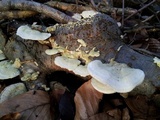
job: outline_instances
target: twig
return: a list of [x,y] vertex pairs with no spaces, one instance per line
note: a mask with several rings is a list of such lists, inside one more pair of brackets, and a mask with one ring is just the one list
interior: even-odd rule
[[89,10],[94,10],[90,7],[88,7],[80,5],[72,4],[68,4],[63,2],[53,1],[48,1],[50,2],[46,2],[46,4],[54,8],[56,8],[66,11],[76,12],[81,13],[82,11]]
[[148,55],[160,57],[160,55],[149,51],[141,48],[135,48],[131,47],[132,49],[139,52],[143,54],[148,54]]
[[122,29],[124,26],[124,13],[125,1],[123,0],[122,7]]
[[138,13],[152,4],[157,0],[154,0],[152,1],[141,8],[136,12],[130,15],[126,18],[123,20],[125,21],[131,17]]
[[13,9],[29,10],[31,10],[41,13],[45,14],[45,15],[50,17],[57,21],[57,22],[66,23],[76,21],[76,20],[59,11],[60,10],[57,10],[48,6],[37,2],[24,0],[4,0],[0,1],[0,9],[1,11]]
[[[89,10],[93,10],[93,8],[85,6],[72,4],[65,3],[63,2],[50,1],[46,3],[46,4],[55,8],[60,9],[65,11],[77,12],[78,11],[80,14],[82,11]],[[110,7],[101,7],[97,9],[99,10],[98,11],[105,13],[113,13],[111,12],[116,11],[116,14],[120,14],[118,15],[122,14],[122,8]],[[135,9],[127,8],[124,9],[124,14],[128,14],[129,15],[134,13],[138,10]],[[76,11],[76,7],[77,7],[77,11]]]
[[[155,32],[160,30],[160,28],[159,30],[160,26],[158,25],[154,25],[156,26],[141,26],[137,28],[132,28],[134,29],[127,27],[129,28],[124,27],[125,31],[124,29],[124,33],[128,33],[141,31],[143,29],[150,29],[146,31],[151,32]],[[157,27],[157,28],[156,29],[156,27]]]
[[[116,11],[116,14],[121,15],[122,15],[123,8],[122,10],[122,8],[111,7],[113,8],[106,8],[102,7],[104,8],[99,8],[100,13],[101,12],[108,13],[113,13],[111,12]],[[134,13],[138,11],[135,9],[129,8],[125,8],[124,10],[124,14],[129,15]]]
[[3,11],[1,12],[0,13],[0,19],[8,19],[19,18],[23,18],[30,17],[36,14],[37,14],[37,12],[31,11]]

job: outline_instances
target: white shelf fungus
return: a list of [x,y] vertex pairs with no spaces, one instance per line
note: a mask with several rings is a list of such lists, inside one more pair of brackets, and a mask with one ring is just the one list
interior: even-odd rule
[[102,93],[108,94],[112,94],[116,92],[113,88],[106,84],[103,84],[94,78],[92,78],[91,81],[92,86],[98,91]]
[[60,53],[60,51],[58,49],[54,48],[50,49],[46,49],[45,52],[47,55],[54,55],[58,53]]
[[160,66],[160,59],[156,57],[154,57],[153,61],[154,59],[154,63],[156,63],[159,68]]
[[79,21],[81,20],[81,15],[77,13],[76,13],[71,17]]
[[[102,87],[103,89],[105,84],[107,86],[106,90],[111,88],[112,88],[113,92],[116,91],[114,92],[124,93],[129,92],[134,89],[134,88],[142,83],[144,79],[145,75],[143,71],[139,69],[136,69],[128,67],[126,64],[122,63],[118,63],[114,61],[113,61],[108,64],[104,64],[100,61],[99,60],[95,60],[89,63],[87,68],[89,73],[91,76],[102,84]],[[100,84],[96,84],[98,85],[96,87],[95,81],[92,80],[93,87],[95,87],[95,89],[100,88]],[[109,91],[103,91],[101,88],[100,90],[101,92],[106,93]],[[109,88],[108,87],[109,85]]]
[[80,63],[80,61],[76,59],[69,58],[61,56],[57,56],[59,57],[56,57],[54,63],[55,61],[55,64],[61,67],[62,68],[63,68],[67,69],[71,71],[75,69]]
[[93,17],[95,15],[100,13],[92,10],[87,10],[89,11],[83,11],[81,14],[82,17],[85,18]]
[[87,67],[79,64],[81,63],[78,59],[63,57],[65,56],[58,56],[57,58],[56,56],[54,63],[58,66],[60,67],[68,70],[74,72],[74,73],[83,77],[85,77],[89,75],[88,70],[87,72]]
[[28,25],[22,25],[24,26],[20,26],[17,30],[16,36],[17,35],[24,39],[37,40],[45,40],[51,36],[51,34],[49,33],[43,33],[37,30],[35,30],[31,29]]
[[2,103],[2,102],[11,98],[15,96],[26,92],[27,91],[25,85],[22,83],[15,83],[17,84],[13,84],[8,86],[1,92],[0,97],[0,103]]
[[4,60],[6,58],[1,49],[0,51],[0,60]]
[[86,64],[85,66],[81,65],[78,65],[73,71],[75,74],[85,77],[89,75]]
[[6,79],[13,78],[19,75],[20,73],[18,69],[13,66],[14,65],[9,62],[10,61],[4,60],[6,61],[1,61],[0,64],[0,78],[1,80]]

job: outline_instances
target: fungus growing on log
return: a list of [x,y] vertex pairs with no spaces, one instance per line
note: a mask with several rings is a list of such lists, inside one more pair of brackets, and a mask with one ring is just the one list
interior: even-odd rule
[[35,30],[31,29],[28,25],[22,25],[24,26],[20,26],[17,30],[17,33],[16,34],[22,38],[24,39],[37,40],[45,40],[51,36],[51,34],[49,33],[44,33],[37,31],[39,30]]
[[78,59],[68,58],[63,56],[59,56],[57,57],[56,57],[54,62],[55,62],[56,65],[60,67],[68,70],[71,71],[77,75],[84,77],[88,76],[89,74],[87,70],[87,67],[79,64],[81,63]]
[[12,63],[7,60],[3,61],[1,61],[0,64],[0,80],[8,79],[13,78],[19,75],[20,74],[19,70],[15,67],[13,66],[15,65],[11,64]]
[[[135,87],[139,85],[143,82],[145,75],[143,71],[142,70],[128,67],[126,64],[122,63],[118,63],[114,61],[112,61],[108,64],[104,64],[100,61],[99,60],[95,60],[89,63],[87,68],[89,73],[94,79],[92,79],[92,83],[95,88],[95,89],[99,90],[98,88],[100,88],[100,85],[104,88],[106,89],[106,91],[101,89],[100,90],[100,92],[106,93],[108,92],[107,89],[111,90],[109,92],[109,93],[113,93],[116,92],[120,93],[124,93],[132,91]],[[99,81],[97,83],[99,84],[95,84],[96,82],[95,80]],[[106,85],[107,88],[105,88]]]
[[15,96],[26,92],[27,90],[24,84],[22,83],[15,83],[17,84],[13,84],[8,86],[1,92],[0,97],[0,103],[2,103],[2,102],[11,98]]

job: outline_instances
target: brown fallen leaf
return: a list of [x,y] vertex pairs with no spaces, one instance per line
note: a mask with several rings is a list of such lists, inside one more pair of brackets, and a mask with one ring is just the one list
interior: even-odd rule
[[88,120],[117,120],[115,118],[111,116],[104,112],[103,113],[99,113],[95,115],[90,117]]
[[120,109],[116,108],[117,109],[114,109],[107,111],[107,114],[112,117],[116,120],[120,120],[122,115],[122,113]]
[[50,105],[50,101],[49,96],[46,92],[39,90],[35,91],[29,91],[23,94],[16,96],[9,100],[7,100],[1,103],[0,106],[0,117],[1,117],[10,113],[19,112],[21,115],[21,119],[26,120],[51,120]]
[[121,110],[116,108],[117,109],[108,110],[110,111],[106,112],[99,113],[88,118],[87,120],[130,120],[129,111],[127,108],[124,108],[122,112]]
[[61,97],[65,92],[67,89],[67,87],[63,86],[61,83],[54,81],[50,83],[51,90],[50,94],[51,98],[54,102],[54,104],[59,102]]
[[130,120],[130,117],[128,108],[124,108],[122,112],[122,120]]
[[140,95],[138,96],[130,97],[126,99],[125,100],[125,101],[127,105],[131,111],[133,115],[134,119],[140,118],[143,119],[160,119],[160,115],[159,114],[160,110],[155,107],[153,101],[149,101],[151,100],[145,96]]
[[10,113],[1,117],[0,120],[20,120],[21,114],[17,112],[15,113]]
[[75,120],[82,120],[87,119],[92,116],[98,113],[99,103],[102,98],[103,94],[95,90],[91,84],[91,81],[87,81],[89,82],[84,83],[77,91],[75,95],[74,102],[75,100],[76,110]]
[[152,38],[150,38],[149,41],[146,42],[146,43],[148,47],[147,49],[152,52],[154,52],[160,55],[160,40]]

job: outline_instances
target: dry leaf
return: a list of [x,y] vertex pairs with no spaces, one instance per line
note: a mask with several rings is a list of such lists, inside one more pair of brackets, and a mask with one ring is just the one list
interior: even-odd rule
[[21,114],[17,112],[15,113],[10,113],[1,117],[0,120],[20,120]]
[[160,41],[158,39],[150,38],[150,41],[149,39],[147,46],[148,44],[148,48],[147,49],[152,52],[159,53],[160,55]]
[[122,120],[130,120],[130,117],[128,108],[124,108],[122,112]]
[[54,81],[50,83],[51,89],[52,90],[51,93],[51,105],[56,107],[53,108],[57,108],[56,111],[58,115],[59,118],[63,120],[73,120],[75,115],[75,109],[74,98],[74,94],[73,94],[67,90],[67,87],[63,86],[61,83]]
[[73,120],[75,115],[75,108],[74,99],[74,95],[68,91],[65,91],[65,92],[61,97],[59,104],[60,119],[63,120]]
[[90,117],[88,120],[115,120],[115,118],[111,116],[110,117],[107,113],[103,112],[104,113],[99,113],[95,115]]
[[95,90],[91,84],[91,81],[87,81],[89,82],[84,83],[77,91],[74,99],[76,107],[76,111],[75,120],[80,120],[87,119],[91,116],[95,115],[98,111],[99,105],[99,103],[102,98],[103,94]]
[[109,115],[115,119],[116,120],[120,120],[121,118],[122,113],[120,109],[115,109],[107,111],[108,115]]
[[133,97],[132,97],[125,99],[125,101],[127,105],[130,109],[132,113],[134,118],[148,119],[152,119],[159,118],[160,120],[160,118],[159,114],[160,110],[156,109],[156,107],[152,104],[153,102],[149,100],[146,96],[135,96]]
[[51,99],[52,99],[56,102],[59,102],[61,97],[65,92],[67,89],[67,87],[63,86],[61,83],[54,81],[50,83],[51,93],[50,91]]
[[7,100],[1,103],[0,106],[0,117],[1,117],[10,113],[17,112],[19,112],[22,116],[20,117],[24,120],[51,120],[50,106],[49,102],[50,104],[49,94],[48,96],[47,92],[46,92],[39,90],[35,91],[29,91],[23,94],[16,96],[9,100]]

